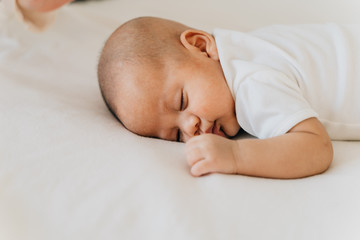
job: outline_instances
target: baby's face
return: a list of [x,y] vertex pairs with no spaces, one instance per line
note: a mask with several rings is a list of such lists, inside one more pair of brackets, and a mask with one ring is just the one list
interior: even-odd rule
[[234,103],[231,93],[226,83],[219,61],[215,61],[203,55],[199,55],[199,57],[190,63],[186,63],[179,65],[170,64],[161,71],[147,67],[130,70],[132,76],[136,76],[136,81],[129,81],[129,86],[126,94],[117,100],[119,104],[115,111],[120,117],[127,128],[132,131],[141,135],[159,138],[174,141],[181,141],[185,142],[192,137],[198,135],[208,133],[228,137],[236,135],[240,128],[236,119]]

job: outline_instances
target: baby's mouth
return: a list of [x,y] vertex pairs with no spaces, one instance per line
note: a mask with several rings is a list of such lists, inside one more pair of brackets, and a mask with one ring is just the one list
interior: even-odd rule
[[206,131],[206,133],[210,133],[215,134],[220,136],[225,137],[225,133],[223,131],[220,126],[217,126],[216,121],[214,121],[213,126]]

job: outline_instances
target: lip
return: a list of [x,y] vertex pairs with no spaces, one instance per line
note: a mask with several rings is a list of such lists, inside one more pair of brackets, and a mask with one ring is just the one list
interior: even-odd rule
[[216,121],[214,121],[213,125],[208,129],[204,132],[206,133],[210,133],[215,134],[220,136],[225,137],[225,136],[224,132],[220,130],[220,127],[216,125]]

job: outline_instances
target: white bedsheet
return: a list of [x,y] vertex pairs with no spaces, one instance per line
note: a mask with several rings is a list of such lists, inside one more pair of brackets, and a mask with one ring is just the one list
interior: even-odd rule
[[110,114],[103,103],[98,89],[96,77],[96,63],[102,45],[109,34],[122,22],[136,16],[149,15],[171,18],[209,31],[214,27],[249,29],[271,23],[342,22],[358,22],[360,2],[355,0],[337,1],[269,1],[265,0],[249,1],[152,1],[109,0],[70,5],[60,10],[54,26],[48,31],[40,35],[29,32],[11,16],[2,14],[0,18],[0,239],[4,240],[125,239],[185,239],[189,240],[210,239],[327,239],[360,239],[360,142],[334,142],[335,156],[331,168],[322,175],[296,180],[277,180],[229,175],[214,174],[199,178],[191,177],[183,154],[184,144],[139,137],[125,130]]

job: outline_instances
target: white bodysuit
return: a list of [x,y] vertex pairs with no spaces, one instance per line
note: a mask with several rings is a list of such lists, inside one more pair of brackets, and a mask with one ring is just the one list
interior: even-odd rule
[[333,24],[322,25],[276,25],[245,33],[220,29],[215,29],[214,33],[222,67],[229,87],[235,100],[236,114],[240,126],[247,132],[259,138],[268,138],[283,134],[302,121],[311,117],[317,117],[323,124],[332,140],[360,140],[360,25],[351,25],[341,26]]

